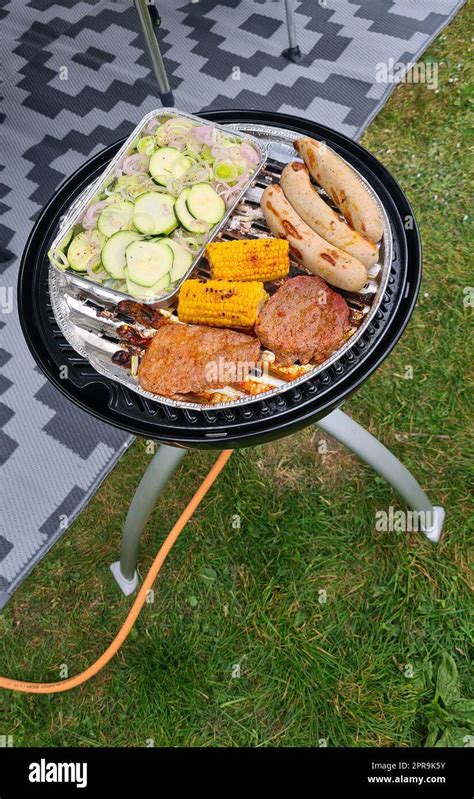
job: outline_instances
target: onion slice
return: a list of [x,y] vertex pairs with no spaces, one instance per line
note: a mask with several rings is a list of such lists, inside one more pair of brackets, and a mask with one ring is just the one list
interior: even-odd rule
[[125,175],[134,175],[139,173],[143,173],[147,170],[150,158],[144,153],[137,153],[128,156],[123,160],[122,170]]
[[147,124],[145,128],[146,133],[151,133],[160,125],[160,121],[157,117],[153,117]]
[[107,203],[104,201],[100,201],[90,205],[83,215],[81,222],[82,227],[86,230],[90,230],[96,226],[98,217],[101,211],[106,207]]
[[49,249],[48,256],[50,262],[54,264],[59,270],[65,271],[69,266],[69,262],[65,254],[61,250],[57,248]]

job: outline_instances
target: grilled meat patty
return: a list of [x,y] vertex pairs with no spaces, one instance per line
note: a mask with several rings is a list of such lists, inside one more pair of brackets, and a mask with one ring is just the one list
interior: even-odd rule
[[160,327],[146,351],[138,371],[138,380],[141,387],[148,391],[168,396],[190,393],[242,381],[246,379],[252,366],[259,360],[260,346],[258,339],[232,330],[170,323]]
[[255,330],[262,344],[275,353],[280,364],[287,365],[298,361],[302,364],[322,362],[343,343],[351,326],[349,319],[350,309],[342,296],[331,289],[319,276],[299,276],[286,281],[267,302],[258,319]]

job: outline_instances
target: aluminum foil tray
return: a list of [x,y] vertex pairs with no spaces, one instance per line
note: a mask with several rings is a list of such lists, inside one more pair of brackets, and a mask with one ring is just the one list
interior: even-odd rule
[[[302,383],[337,362],[361,337],[373,319],[386,291],[392,260],[392,234],[387,214],[375,191],[358,172],[354,170],[379,205],[383,219],[384,233],[379,246],[379,257],[377,263],[369,269],[369,280],[359,294],[340,291],[359,321],[352,336],[322,364],[312,367],[302,375],[291,381],[265,375],[264,383],[274,386],[271,390],[258,394],[240,396],[231,386],[226,390],[230,401],[215,403],[205,403],[173,399],[143,390],[130,372],[112,361],[112,356],[120,347],[120,337],[116,330],[123,322],[104,312],[116,305],[118,299],[101,286],[94,286],[91,292],[89,281],[70,280],[68,274],[50,266],[49,271],[49,287],[53,312],[63,335],[79,354],[86,358],[98,373],[120,383],[149,400],[170,406],[198,410],[213,410],[252,403],[281,393]],[[260,198],[265,186],[277,181],[285,164],[297,159],[292,144],[301,135],[289,130],[254,124],[228,125],[227,128],[259,140],[266,149],[268,156],[266,165],[253,180],[237,207],[230,214],[216,236],[221,240],[269,236],[269,232],[259,208]],[[201,256],[191,271],[197,276],[208,277],[207,260]],[[295,262],[290,273],[305,273]],[[321,191],[324,199],[334,208],[329,198]]]
[[[101,191],[115,174],[116,168],[124,156],[128,155],[134,141],[143,133],[150,122],[156,118],[162,121],[176,117],[185,118],[198,123],[207,123],[206,119],[172,108],[161,108],[150,112],[144,116],[104,171],[75,201],[61,221],[57,234],[51,244],[52,251],[58,247],[62,239],[75,227],[96,194]],[[267,154],[267,145],[265,141],[244,133],[230,126],[225,126],[212,122],[212,126],[227,133],[231,132],[256,148],[260,158],[254,172],[245,183],[236,199],[228,208],[222,220],[211,229],[206,241],[196,254],[190,267],[171,292],[165,293],[158,299],[140,300],[142,304],[158,307],[165,307],[172,305],[181,285],[193,271],[208,242],[213,240],[225,226],[242,197],[266,162]],[[95,297],[100,301],[106,298],[115,304],[126,298],[135,299],[128,294],[95,282],[87,277],[84,277],[70,269],[63,271],[52,262],[53,268],[63,272],[69,285],[87,292],[91,298]]]

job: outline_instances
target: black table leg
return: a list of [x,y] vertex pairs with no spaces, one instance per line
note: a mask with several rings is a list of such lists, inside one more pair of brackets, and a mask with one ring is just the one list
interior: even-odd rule
[[156,35],[156,29],[159,25],[161,21],[157,10],[154,5],[146,2],[146,0],[134,0],[140,19],[143,32],[152,64],[153,70],[159,87],[160,95],[163,106],[174,106],[174,100]]
[[302,60],[303,56],[297,43],[296,26],[294,15],[294,8],[295,0],[285,0],[285,7],[289,41],[289,47],[282,52],[283,56],[296,63],[300,62]]

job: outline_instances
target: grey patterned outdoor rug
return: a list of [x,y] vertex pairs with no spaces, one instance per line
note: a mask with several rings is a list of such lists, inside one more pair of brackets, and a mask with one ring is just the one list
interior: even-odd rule
[[[64,177],[107,144],[129,133],[141,116],[160,104],[132,0],[27,0],[0,0],[0,42],[3,65],[0,118],[3,124],[0,154],[0,276],[0,494],[0,608],[82,509],[128,445],[129,437],[78,410],[51,387],[33,363],[20,332],[15,299],[18,260],[33,222]],[[296,5],[298,41],[305,58],[297,65],[280,56],[288,43],[283,0],[200,0],[195,4],[175,0],[156,0],[163,24],[159,34],[177,106],[192,111],[207,108],[250,108],[286,112],[318,121],[357,138],[385,101],[394,84],[376,81],[378,62],[414,62],[463,4],[463,0],[300,0]]]

